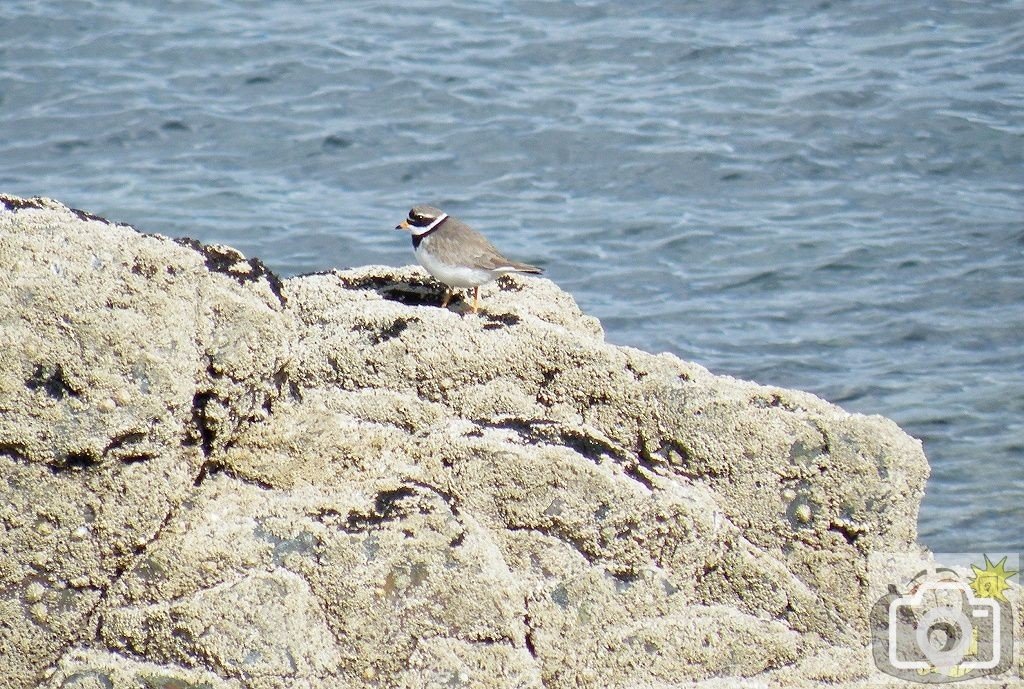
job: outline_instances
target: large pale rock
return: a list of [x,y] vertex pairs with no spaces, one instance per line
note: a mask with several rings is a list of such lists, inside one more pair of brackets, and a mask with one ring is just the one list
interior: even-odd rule
[[5,198],[0,215],[0,579],[0,664],[12,687],[437,687],[809,686],[866,681],[870,669],[866,557],[877,550],[915,549],[917,511],[928,469],[919,444],[886,419],[849,414],[811,395],[712,375],[697,365],[604,343],[600,325],[548,280],[508,277],[484,289],[484,314],[439,309],[440,291],[420,270],[373,267],[280,280],[233,250],[147,236],[44,200]]
[[141,555],[189,494],[209,455],[226,444],[241,424],[266,413],[262,406],[278,395],[277,384],[293,337],[276,278],[231,250],[187,245],[103,221],[48,200],[0,197],[0,536],[0,600],[6,633],[0,635],[0,653],[16,686],[35,686],[34,677],[71,644],[93,638],[89,617],[100,607],[108,589]]

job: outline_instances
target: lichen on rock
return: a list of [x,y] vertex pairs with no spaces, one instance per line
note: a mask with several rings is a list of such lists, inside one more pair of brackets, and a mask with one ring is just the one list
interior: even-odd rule
[[0,670],[13,687],[423,687],[732,686],[743,679],[774,687],[866,681],[869,663],[865,584],[867,556],[876,550],[915,548],[917,512],[928,468],[919,444],[883,417],[853,415],[812,395],[713,375],[698,365],[605,343],[600,324],[549,280],[509,276],[486,288],[484,314],[436,308],[441,294],[419,269],[374,266],[280,280],[260,262],[226,248],[144,234],[46,200],[0,197],[0,602]]

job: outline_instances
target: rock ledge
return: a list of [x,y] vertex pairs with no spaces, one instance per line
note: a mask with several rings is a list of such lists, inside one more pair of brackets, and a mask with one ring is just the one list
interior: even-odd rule
[[917,513],[928,468],[919,443],[883,417],[850,414],[809,394],[716,376],[696,364],[604,343],[601,326],[547,279],[508,277],[484,290],[484,315],[437,308],[440,293],[421,271],[376,266],[280,280],[261,263],[232,249],[144,234],[49,200],[0,196],[0,672],[10,687],[500,687],[809,686],[864,683],[871,679],[866,571],[872,552],[915,549]]

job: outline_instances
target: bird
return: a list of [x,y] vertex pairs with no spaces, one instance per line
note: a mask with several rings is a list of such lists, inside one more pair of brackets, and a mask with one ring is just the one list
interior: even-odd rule
[[481,234],[465,223],[435,207],[427,205],[416,205],[409,211],[408,217],[395,228],[409,231],[417,260],[430,274],[446,286],[441,308],[446,308],[453,294],[454,288],[474,288],[474,297],[472,311],[476,313],[479,307],[479,287],[506,273],[542,274],[543,270],[536,266],[507,259]]

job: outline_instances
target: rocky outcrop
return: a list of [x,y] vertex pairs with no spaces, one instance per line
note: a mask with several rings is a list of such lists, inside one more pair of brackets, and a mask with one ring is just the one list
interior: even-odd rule
[[883,417],[850,414],[811,395],[713,375],[698,365],[605,343],[600,325],[548,280],[508,277],[484,290],[484,314],[438,308],[440,293],[420,270],[372,267],[279,280],[261,264],[224,247],[146,235],[47,200],[0,196],[0,670],[11,687],[538,687],[735,686],[745,678],[760,685],[792,686],[865,680],[870,667],[866,559],[875,550],[913,548],[927,465],[919,444]]

